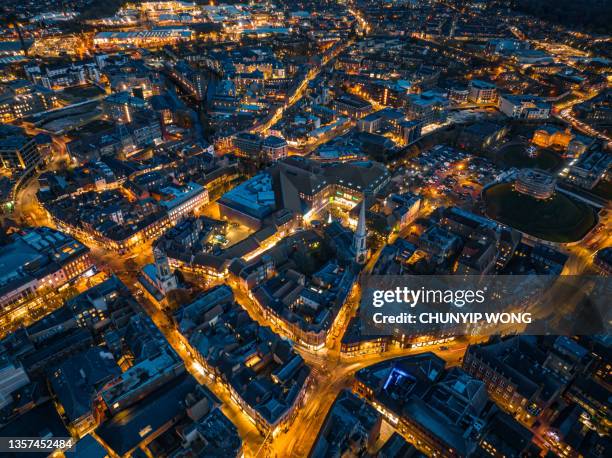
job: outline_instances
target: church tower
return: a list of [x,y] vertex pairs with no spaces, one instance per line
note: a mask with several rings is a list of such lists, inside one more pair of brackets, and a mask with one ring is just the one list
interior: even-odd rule
[[354,232],[353,246],[355,254],[355,261],[360,264],[364,264],[366,262],[367,254],[367,233],[365,212],[366,210],[366,200],[364,195],[362,200],[361,205],[357,227],[355,233]]
[[156,278],[157,288],[165,295],[171,290],[176,289],[178,285],[177,280],[170,268],[167,256],[158,248],[154,248],[153,252],[156,271]]

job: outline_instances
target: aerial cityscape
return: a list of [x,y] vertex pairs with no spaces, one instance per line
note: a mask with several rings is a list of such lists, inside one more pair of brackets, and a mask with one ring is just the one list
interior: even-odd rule
[[[6,0],[0,8],[0,457],[133,458],[243,457],[247,458],[612,457],[612,183],[612,2],[599,0],[303,0],[234,2],[230,0]],[[382,328],[363,303],[384,279],[416,286],[415,276],[443,282],[447,277],[482,282],[507,278],[515,316],[534,316],[517,328],[419,327],[386,318]],[[558,287],[543,307],[544,293],[515,285],[555,285],[564,277],[579,279]],[[486,303],[493,311],[498,291]]]

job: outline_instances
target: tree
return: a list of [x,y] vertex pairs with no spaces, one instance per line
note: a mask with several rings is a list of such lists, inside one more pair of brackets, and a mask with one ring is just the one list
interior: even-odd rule
[[169,291],[166,296],[168,307],[171,311],[173,311],[191,302],[192,300],[192,293],[188,290],[180,288]]

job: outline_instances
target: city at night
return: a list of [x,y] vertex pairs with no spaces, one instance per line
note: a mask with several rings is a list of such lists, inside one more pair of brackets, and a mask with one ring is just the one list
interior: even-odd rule
[[278,0],[6,0],[0,3],[0,458],[612,458],[612,2],[605,0]]

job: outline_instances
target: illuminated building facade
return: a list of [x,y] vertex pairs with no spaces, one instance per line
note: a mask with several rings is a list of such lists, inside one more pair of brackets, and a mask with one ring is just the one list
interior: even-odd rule
[[498,96],[496,86],[493,84],[485,81],[475,80],[471,80],[469,87],[469,91],[468,100],[474,103],[479,104],[497,104]]
[[0,125],[0,157],[1,165],[5,168],[13,171],[28,170],[36,166],[40,162],[41,158],[36,138],[27,136],[22,128],[10,125]]
[[162,29],[156,29],[140,31],[112,32],[100,32],[95,35],[93,39],[93,44],[102,49],[117,48],[133,46],[140,47],[160,47],[165,45],[179,43],[177,42],[191,40],[194,36],[194,32],[187,28],[166,28]]
[[507,116],[514,119],[539,120],[548,119],[550,116],[552,106],[550,102],[545,101],[539,97],[527,95],[506,95],[508,94],[500,96],[499,102],[499,110]]
[[29,314],[36,317],[50,305],[38,300],[51,291],[60,290],[93,267],[88,248],[70,236],[58,231],[45,227],[24,230],[12,235],[10,243],[4,247],[0,255],[4,268],[0,278],[1,297],[0,304],[2,311],[0,322],[2,329],[10,328],[11,323]]
[[519,172],[514,185],[514,189],[519,192],[529,195],[537,199],[543,200],[552,197],[555,191],[556,185],[556,181],[553,176],[543,171],[534,169],[524,169]]

